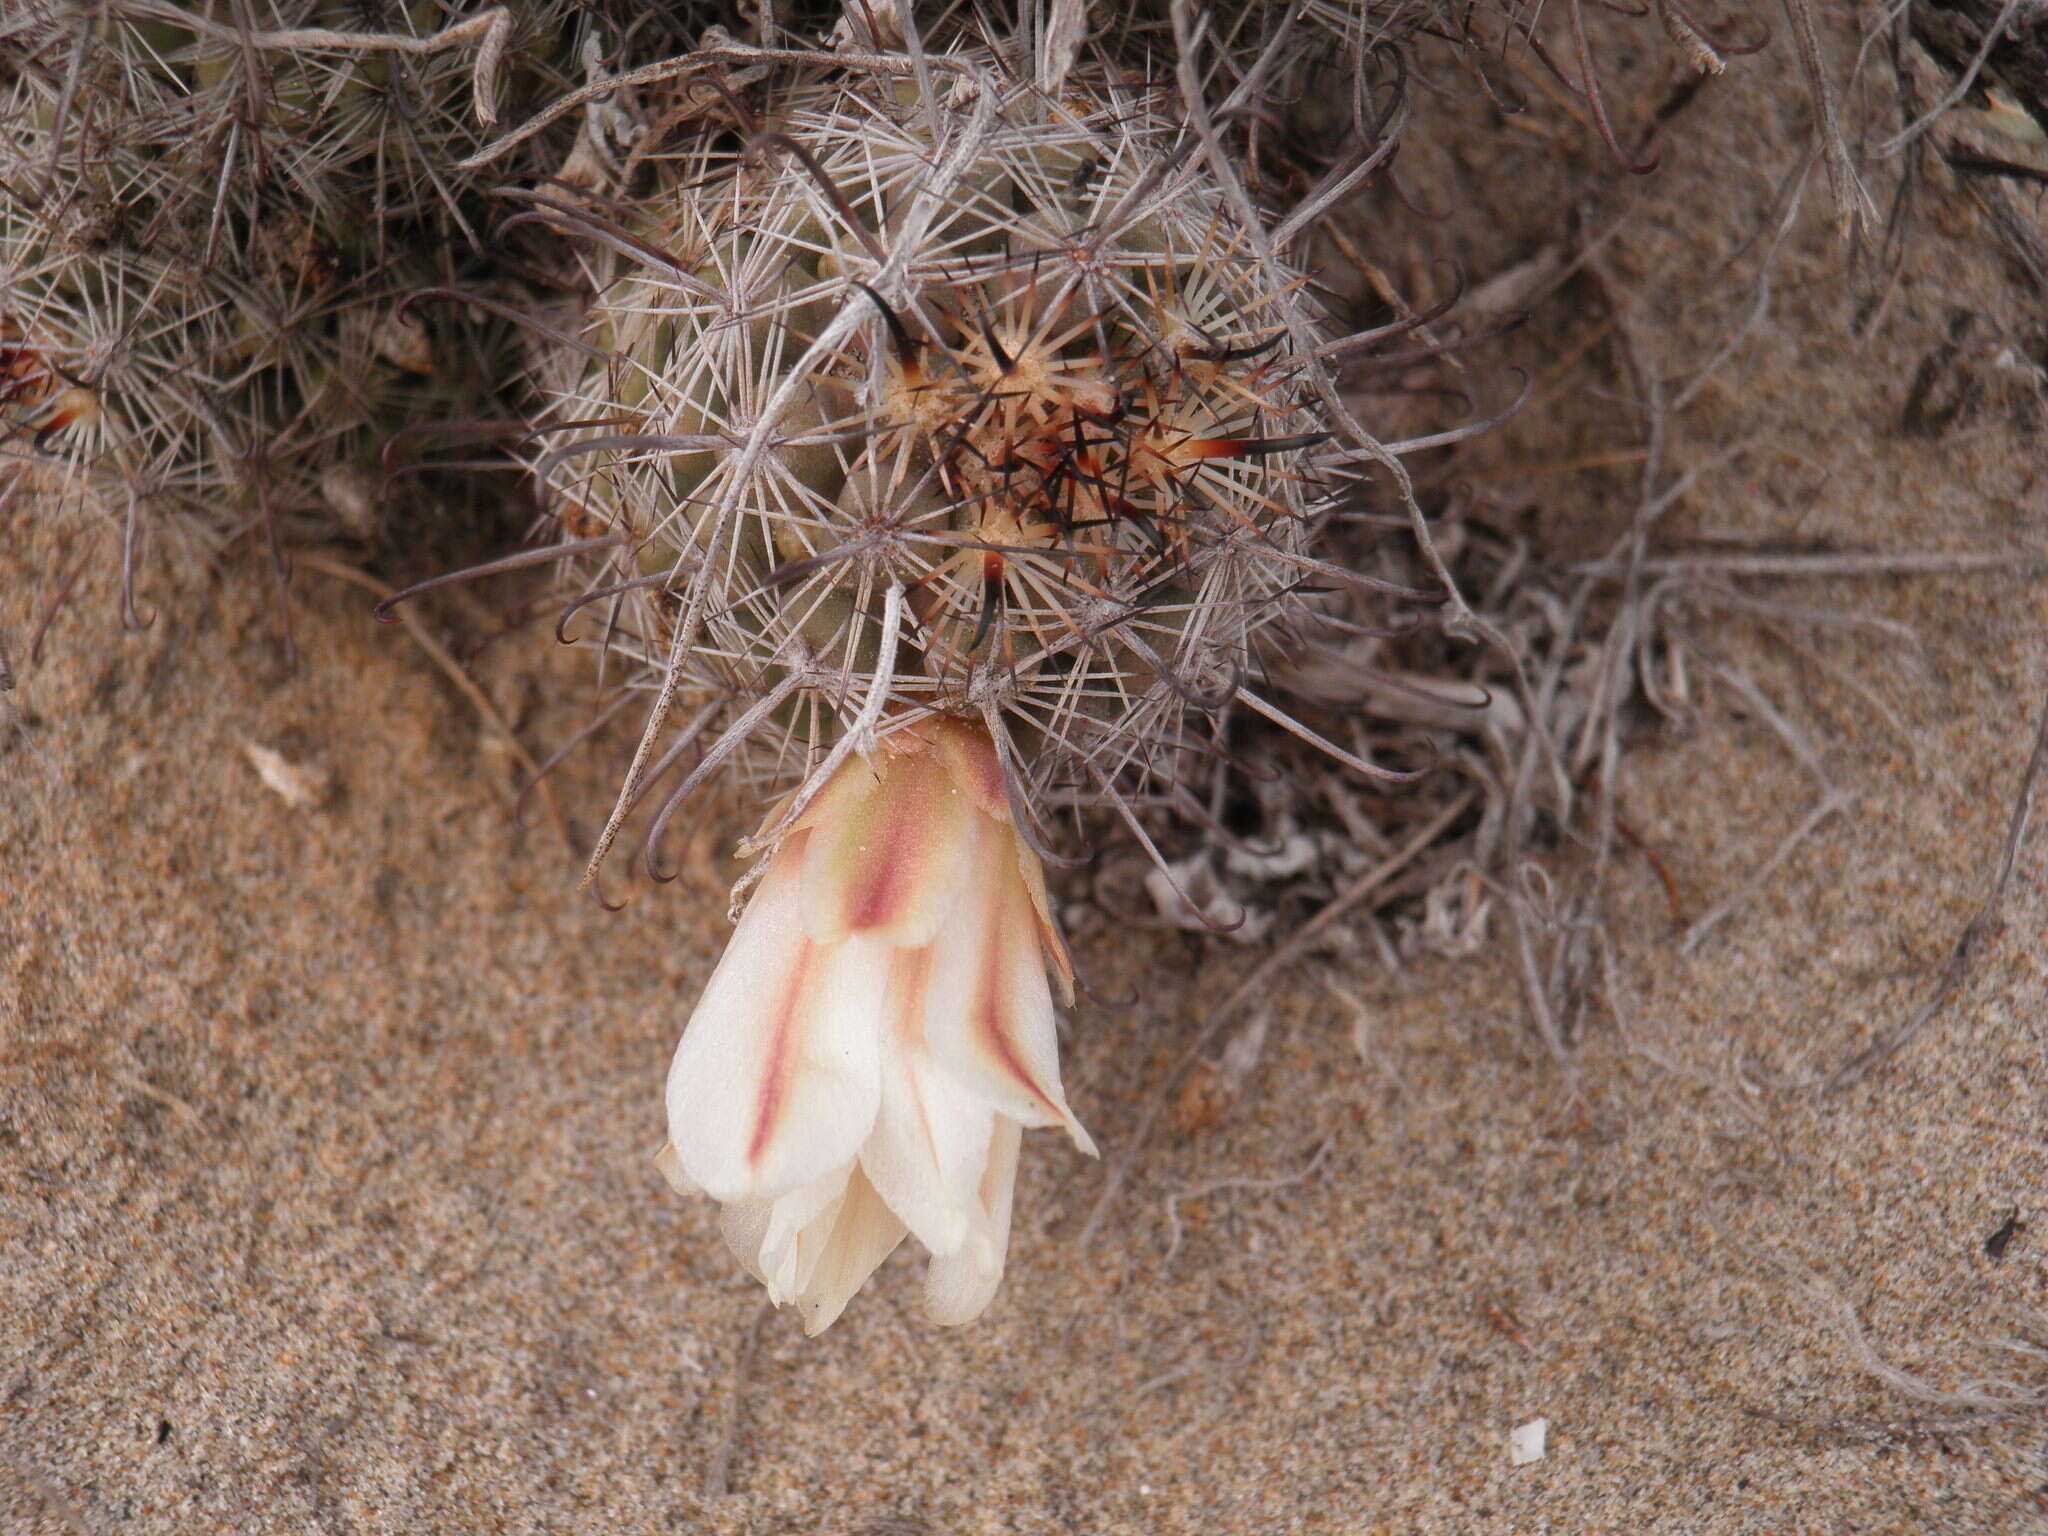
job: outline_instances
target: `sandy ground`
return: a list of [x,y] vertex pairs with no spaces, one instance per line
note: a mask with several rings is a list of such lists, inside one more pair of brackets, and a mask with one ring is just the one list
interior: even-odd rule
[[[1854,799],[1691,956],[1679,953],[1664,887],[1637,853],[1616,876],[1617,1001],[1583,1029],[1575,1099],[1529,1025],[1506,944],[1388,974],[1365,952],[1301,963],[1274,992],[1265,1047],[1236,1107],[1214,1126],[1152,1141],[1088,1250],[1076,1241],[1105,1175],[1047,1134],[1028,1142],[1008,1282],[981,1324],[941,1333],[916,1319],[917,1264],[900,1254],[821,1341],[770,1314],[717,1239],[711,1208],[671,1197],[652,1168],[667,1055],[725,932],[716,824],[690,877],[609,917],[570,893],[577,864],[545,816],[521,833],[506,814],[516,767],[476,711],[350,588],[303,567],[295,580],[301,667],[284,674],[249,572],[166,599],[153,630],[122,637],[105,582],[59,615],[33,667],[24,655],[56,536],[13,513],[0,547],[0,620],[18,676],[0,732],[0,1532],[336,1532],[2001,1532],[2048,1531],[2048,1405],[1990,1412],[1963,1399],[2048,1390],[2048,890],[2038,838],[1954,1002],[1883,1071],[1829,1096],[1826,1074],[1919,1006],[1987,888],[2048,679],[2048,583],[2020,568],[1749,590],[1913,625],[1919,647],[1851,631],[1819,641],[1830,671],[1733,618],[1719,642],[1817,743],[1831,784]],[[1943,552],[2043,547],[2039,405],[2001,347],[2041,345],[2038,320],[1961,191],[1937,181],[1881,325],[1863,342],[1848,331],[1872,285],[1849,269],[1817,189],[1775,265],[1770,316],[1683,416],[1671,450],[1681,466],[1748,438],[1750,454],[1703,475],[1669,532]],[[1477,276],[1536,251],[1544,199],[1568,200],[1603,230],[1654,367],[1694,368],[1753,299],[1754,259],[1698,305],[1689,296],[1766,213],[1805,120],[1783,51],[1697,102],[1651,183],[1555,167],[1528,132],[1475,134],[1435,163],[1436,185],[1516,188],[1458,236]],[[1627,759],[1621,808],[1693,917],[1740,884],[1811,804],[1815,786],[1762,721],[1719,700],[1692,731],[1646,731]],[[1083,1008],[1069,1055],[1069,1092],[1111,1157],[1247,953],[1095,916],[1076,935],[1082,963],[1130,1009]],[[1550,527],[1627,507],[1629,470],[1514,478],[1513,469],[1641,442],[1610,349],[1468,459]],[[530,741],[569,717],[580,661],[503,647],[481,675]],[[1538,373],[1607,314],[1581,282],[1508,346]],[[260,783],[245,742],[332,768],[333,798],[298,810]],[[1901,430],[1917,369],[1976,386],[1953,422]],[[594,765],[559,786],[582,826],[606,783]],[[1513,1466],[1509,1431],[1541,1416],[1545,1459]],[[2028,1222],[1994,1259],[1985,1244],[2015,1210]],[[1881,1369],[1911,1373],[1933,1401],[1887,1387]]]

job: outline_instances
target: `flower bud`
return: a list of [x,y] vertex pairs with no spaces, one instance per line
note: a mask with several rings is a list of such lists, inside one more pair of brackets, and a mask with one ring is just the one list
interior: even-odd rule
[[1014,828],[994,747],[981,728],[939,717],[895,730],[869,755],[849,755],[783,835],[684,1033],[667,1082],[668,1142],[657,1162],[678,1190],[699,1189],[722,1204],[725,1239],[779,1305],[795,1302],[810,1334],[821,1332],[907,1232],[929,1250],[926,1309],[937,1323],[970,1322],[988,1306],[1003,1274],[1021,1129],[1056,1125],[1092,1156],[1095,1147],[1068,1107],[1059,1078],[1052,978],[1070,998],[1071,966],[1051,918],[1040,862]]

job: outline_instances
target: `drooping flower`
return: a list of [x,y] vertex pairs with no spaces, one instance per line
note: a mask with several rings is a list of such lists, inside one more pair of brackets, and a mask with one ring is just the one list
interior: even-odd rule
[[980,727],[935,717],[885,736],[872,755],[849,755],[783,835],[685,1031],[666,1084],[669,1142],[656,1160],[672,1184],[719,1200],[725,1240],[780,1305],[795,1302],[811,1335],[823,1331],[907,1232],[930,1250],[924,1301],[934,1322],[964,1324],[985,1311],[1003,1275],[1021,1129],[1060,1126],[1090,1156],[1095,1147],[1067,1105],[1058,1071],[1052,979],[1070,1001],[1072,968],[1052,919],[1040,862],[1014,828],[997,753]]

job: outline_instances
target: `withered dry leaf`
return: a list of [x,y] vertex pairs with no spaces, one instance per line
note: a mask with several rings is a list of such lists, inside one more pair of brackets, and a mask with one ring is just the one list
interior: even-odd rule
[[319,809],[331,797],[334,779],[331,769],[315,761],[294,763],[272,748],[252,741],[244,742],[244,753],[263,783],[294,808],[304,810]]

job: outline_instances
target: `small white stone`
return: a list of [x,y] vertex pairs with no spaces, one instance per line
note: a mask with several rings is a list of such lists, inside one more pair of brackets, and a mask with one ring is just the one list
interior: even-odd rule
[[1548,1423],[1546,1418],[1536,1418],[1511,1430],[1509,1441],[1509,1448],[1512,1465],[1523,1466],[1545,1459]]

